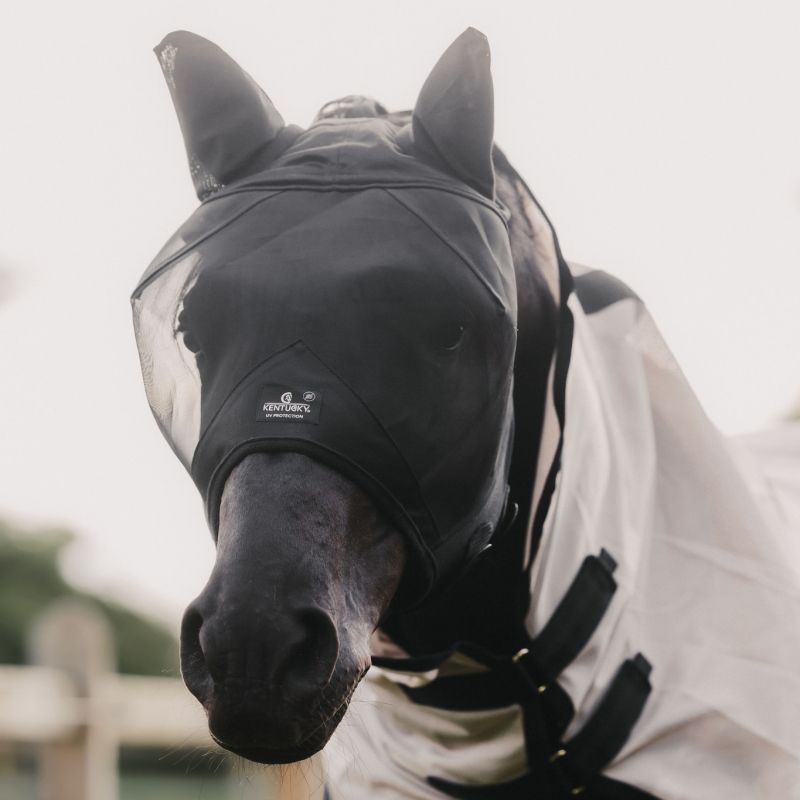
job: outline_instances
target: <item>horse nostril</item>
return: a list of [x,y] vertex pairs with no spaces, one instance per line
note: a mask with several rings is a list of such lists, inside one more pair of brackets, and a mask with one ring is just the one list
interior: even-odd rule
[[[328,684],[335,670],[339,652],[339,639],[335,624],[326,612],[317,608],[308,608],[298,612],[298,624],[304,635],[302,640],[293,646],[290,661],[293,666],[302,665],[301,672],[305,674],[307,679],[318,688]],[[301,676],[295,674],[295,680]]]
[[181,672],[185,683],[194,696],[205,705],[208,698],[212,682],[205,660],[200,641],[200,632],[203,622],[202,616],[193,602],[187,609],[184,615],[181,627],[180,644],[180,650]]

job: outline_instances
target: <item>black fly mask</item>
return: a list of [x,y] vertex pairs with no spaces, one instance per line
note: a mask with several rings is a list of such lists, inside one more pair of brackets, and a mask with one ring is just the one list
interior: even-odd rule
[[308,130],[286,125],[264,92],[221,50],[203,38],[182,31],[170,35],[156,48],[181,124],[200,206],[150,265],[133,294],[134,321],[148,399],[162,431],[198,486],[214,531],[225,479],[237,462],[252,451],[297,451],[330,465],[364,488],[381,510],[406,537],[413,560],[401,591],[404,605],[417,602],[488,543],[504,511],[513,430],[512,396],[516,325],[516,296],[505,209],[495,200],[492,161],[493,104],[488,45],[482,35],[470,28],[448,49],[425,83],[413,113],[391,114],[362,97],[329,104]]

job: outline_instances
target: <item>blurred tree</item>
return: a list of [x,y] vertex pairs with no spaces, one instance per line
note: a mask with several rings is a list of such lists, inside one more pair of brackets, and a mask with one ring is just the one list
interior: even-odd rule
[[38,614],[55,599],[65,596],[79,597],[101,609],[108,617],[114,632],[118,668],[120,672],[147,675],[178,675],[177,641],[166,626],[112,600],[81,591],[68,583],[60,572],[59,559],[61,552],[75,537],[71,532],[55,529],[44,529],[22,532],[7,521],[0,520],[0,663],[24,664],[26,632]]

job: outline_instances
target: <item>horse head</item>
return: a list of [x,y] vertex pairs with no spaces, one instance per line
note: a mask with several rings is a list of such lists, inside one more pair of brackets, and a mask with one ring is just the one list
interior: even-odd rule
[[385,616],[416,607],[447,588],[490,543],[506,508],[513,437],[513,381],[517,326],[517,287],[511,250],[508,208],[496,198],[493,159],[493,100],[487,41],[471,28],[452,43],[426,80],[413,111],[393,115],[368,98],[350,97],[327,105],[307,130],[286,124],[263,90],[218,47],[185,31],[170,34],[156,49],[176,108],[201,205],[155,258],[132,295],[134,319],[148,399],[161,429],[201,492],[218,553],[208,584],[184,615],[181,640],[183,679],[208,712],[210,731],[222,746],[258,762],[281,763],[303,759],[323,747],[344,713],[352,692],[370,665],[369,637]]

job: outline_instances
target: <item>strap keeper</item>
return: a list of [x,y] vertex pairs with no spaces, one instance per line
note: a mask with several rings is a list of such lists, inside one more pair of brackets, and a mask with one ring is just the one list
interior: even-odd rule
[[609,574],[613,574],[617,566],[617,560],[603,547],[598,557],[599,562],[606,570]]

